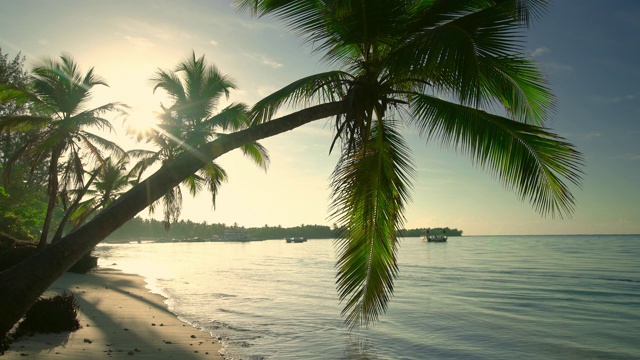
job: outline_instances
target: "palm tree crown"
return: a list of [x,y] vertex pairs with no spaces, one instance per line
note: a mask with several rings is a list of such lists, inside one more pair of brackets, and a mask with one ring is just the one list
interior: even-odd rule
[[[174,71],[158,70],[151,79],[155,83],[154,90],[163,89],[173,102],[169,107],[162,106],[162,112],[159,117],[160,123],[148,136],[147,141],[152,142],[159,150],[148,152],[135,168],[140,174],[154,163],[169,163],[185,151],[196,152],[196,148],[216,138],[224,135],[226,131],[235,131],[248,127],[246,104],[232,103],[217,113],[216,110],[222,97],[228,98],[231,90],[237,88],[228,76],[222,74],[215,66],[207,64],[204,56],[197,58],[193,52],[190,57],[179,63]],[[211,193],[213,205],[220,185],[227,180],[227,172],[214,162],[206,161],[204,167],[192,176],[183,181],[183,185],[187,186],[191,194],[195,196],[202,188],[207,187]],[[177,220],[181,211],[182,195],[180,187],[175,187],[162,198],[164,209],[164,221],[167,228],[172,222]],[[269,162],[267,151],[257,141],[246,145],[242,148],[245,154],[252,158],[256,164],[266,169]],[[156,209],[152,204],[150,211]]]
[[[115,160],[111,157],[106,158],[103,164],[93,170],[95,180],[90,185],[83,193],[83,200],[71,216],[75,229],[79,226],[98,210],[103,209],[107,207],[135,184],[135,175],[128,167],[130,157],[128,152]],[[132,154],[138,151],[131,151]]]
[[579,186],[582,156],[574,147],[545,127],[555,103],[543,76],[534,63],[526,58],[520,37],[522,29],[545,11],[546,0],[329,0],[315,1],[293,0],[237,0],[237,6],[258,15],[272,14],[324,55],[324,60],[340,69],[310,76],[294,82],[257,103],[252,110],[255,123],[269,121],[283,104],[304,105],[311,99],[320,102],[341,101],[347,109],[336,114],[334,125],[335,135],[331,148],[340,143],[341,156],[332,176],[333,197],[331,214],[338,224],[337,243],[337,283],[340,299],[346,303],[343,313],[349,326],[368,324],[386,310],[397,274],[397,231],[403,227],[405,205],[409,199],[414,170],[410,151],[400,134],[404,128],[415,129],[427,141],[438,140],[470,156],[473,161],[495,173],[500,180],[543,215],[571,215],[575,201],[564,179]]
[[51,217],[59,189],[81,187],[83,183],[84,167],[91,162],[104,163],[103,153],[123,154],[123,150],[114,143],[87,130],[91,128],[113,131],[110,122],[101,116],[111,112],[124,113],[126,106],[118,103],[110,103],[94,108],[87,108],[93,87],[106,84],[101,78],[94,74],[93,67],[84,75],[70,54],[62,54],[59,61],[54,59],[44,59],[32,71],[29,89],[3,88],[3,98],[29,102],[32,110],[30,115],[4,117],[0,123],[0,130],[36,130],[35,135],[21,147],[17,149],[10,161],[10,165],[21,158],[27,158],[33,167],[43,159],[49,158],[49,178],[48,183],[49,203],[39,246],[46,244]]

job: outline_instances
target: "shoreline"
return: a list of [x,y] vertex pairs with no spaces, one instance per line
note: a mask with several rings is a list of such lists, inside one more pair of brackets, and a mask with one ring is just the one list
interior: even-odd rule
[[43,296],[48,297],[66,292],[73,293],[79,306],[78,313],[81,328],[74,332],[27,335],[15,340],[1,358],[6,359],[52,357],[62,359],[85,359],[93,357],[103,357],[120,358],[129,357],[155,359],[223,359],[220,343],[208,333],[185,323],[167,309],[165,298],[148,290],[143,277],[108,268],[99,268],[87,274],[67,273],[55,282]]

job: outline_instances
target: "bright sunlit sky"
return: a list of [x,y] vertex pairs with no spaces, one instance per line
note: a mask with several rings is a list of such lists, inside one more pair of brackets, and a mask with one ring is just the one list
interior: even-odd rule
[[[547,75],[558,104],[552,125],[556,132],[576,145],[585,156],[586,164],[582,188],[574,188],[577,205],[573,218],[565,219],[543,218],[513,192],[507,190],[487,171],[474,167],[468,158],[436,143],[426,145],[408,129],[406,136],[413,150],[417,171],[412,200],[406,210],[406,228],[446,226],[463,230],[465,235],[520,234],[585,234],[640,233],[640,2],[636,0],[555,0],[547,15],[529,31],[526,49],[540,64]],[[238,87],[229,100],[251,104],[295,79],[329,69],[300,41],[272,19],[256,19],[232,9],[230,1],[216,0],[168,1],[0,0],[0,48],[12,58],[19,52],[26,56],[28,69],[41,57],[57,57],[63,52],[69,52],[86,72],[91,66],[111,87],[96,90],[93,103],[97,105],[116,100],[131,105],[136,121],[152,121],[151,111],[159,109],[162,93],[153,94],[149,79],[158,68],[171,69],[193,51],[199,56],[204,55],[224,73],[233,77]],[[337,157],[328,153],[332,137],[328,121],[321,120],[262,142],[270,151],[271,165],[266,174],[236,151],[217,160],[228,172],[230,180],[221,187],[215,210],[206,192],[194,199],[185,191],[182,218],[198,222],[236,224],[247,227],[268,225],[289,227],[304,224],[334,224],[328,217],[329,179]],[[127,150],[142,146],[127,138],[121,120],[114,122],[118,134],[109,135]],[[148,217],[146,209],[139,215]]]

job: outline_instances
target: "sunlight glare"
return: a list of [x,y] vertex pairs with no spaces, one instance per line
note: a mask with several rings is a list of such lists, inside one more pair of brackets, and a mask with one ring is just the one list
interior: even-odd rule
[[157,129],[157,125],[159,124],[158,113],[150,108],[148,107],[134,107],[129,110],[125,118],[125,125],[128,133],[135,135],[137,137],[146,137],[152,130]]

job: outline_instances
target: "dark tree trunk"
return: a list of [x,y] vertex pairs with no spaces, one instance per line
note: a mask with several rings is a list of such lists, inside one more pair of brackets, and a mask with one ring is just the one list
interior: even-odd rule
[[337,102],[315,106],[251,128],[221,137],[197,149],[198,155],[188,152],[159,170],[147,179],[130,190],[87,223],[23,262],[0,273],[0,336],[9,331],[48,287],[82,257],[110,234],[186,178],[201,168],[206,161],[210,161],[244,144],[279,134],[296,128],[309,122],[342,113],[342,103]]
[[37,247],[39,250],[44,248],[47,244],[48,234],[55,206],[57,201],[58,185],[58,181],[57,162],[61,153],[56,149],[53,153],[50,162],[48,172],[49,179],[48,184],[48,194],[49,198],[43,227]]
[[76,196],[76,197],[65,213],[58,227],[56,232],[53,237],[51,242],[54,243],[59,241],[62,237],[65,228],[74,211],[77,209],[80,202],[82,198],[86,193],[89,188],[97,176],[99,171],[95,171],[79,193]]

